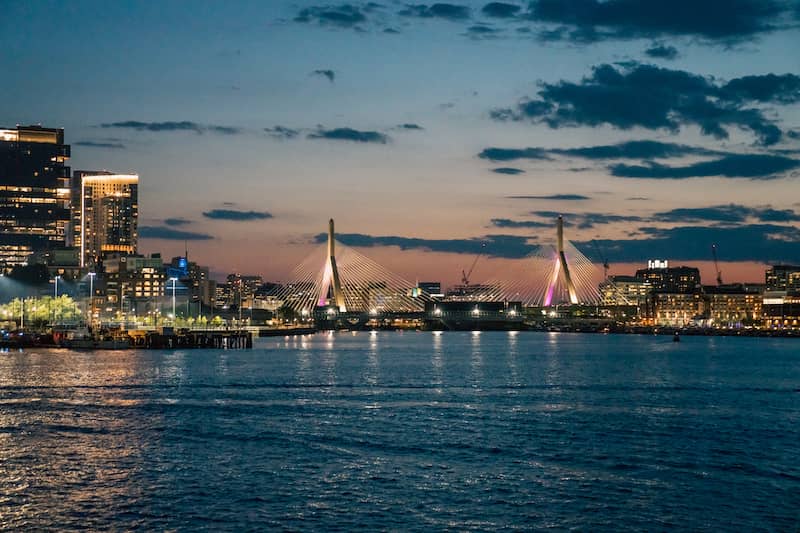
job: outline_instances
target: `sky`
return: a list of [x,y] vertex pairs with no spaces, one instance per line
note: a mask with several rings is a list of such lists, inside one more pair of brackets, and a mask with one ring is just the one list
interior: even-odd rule
[[1,126],[32,124],[65,128],[72,168],[140,174],[140,251],[172,257],[188,246],[190,259],[209,266],[217,276],[234,271],[280,282],[324,240],[328,218],[335,218],[340,240],[408,279],[456,282],[478,253],[485,252],[472,278],[479,282],[555,240],[555,218],[563,213],[567,237],[592,259],[609,261],[611,274],[631,274],[653,257],[700,267],[706,284],[715,280],[710,246],[716,243],[725,281],[762,281],[765,264],[800,261],[800,0],[556,0],[447,3],[284,1],[44,1],[0,3]]

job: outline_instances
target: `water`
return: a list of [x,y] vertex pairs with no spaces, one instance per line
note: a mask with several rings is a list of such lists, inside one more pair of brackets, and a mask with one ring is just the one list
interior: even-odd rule
[[277,530],[513,530],[517,529],[644,530],[686,529],[796,531],[800,524],[800,342],[791,339],[689,338],[674,344],[670,337],[526,333],[391,333],[386,332],[260,340],[253,351],[142,351],[85,353],[52,350],[0,353],[0,529]]

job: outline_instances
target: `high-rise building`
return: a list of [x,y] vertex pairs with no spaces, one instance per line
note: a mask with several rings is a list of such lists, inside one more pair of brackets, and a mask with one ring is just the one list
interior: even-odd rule
[[70,204],[70,169],[65,164],[70,156],[70,146],[64,144],[64,130],[31,126],[18,126],[14,128],[0,128],[0,270],[8,271],[15,266],[24,265],[33,252],[62,248],[69,244]]
[[652,260],[648,262],[648,269],[641,269],[636,271],[635,278],[641,281],[649,283],[655,292],[681,293],[693,293],[700,289],[701,280],[698,268],[684,266],[676,267],[670,267],[667,261]]
[[784,291],[792,293],[800,293],[800,266],[792,265],[782,265],[775,265],[768,269],[765,274],[766,286],[766,291]]
[[81,266],[93,265],[106,253],[136,254],[138,237],[138,174],[119,174],[103,171],[75,171],[73,183],[73,223],[75,228],[74,245],[81,250]]

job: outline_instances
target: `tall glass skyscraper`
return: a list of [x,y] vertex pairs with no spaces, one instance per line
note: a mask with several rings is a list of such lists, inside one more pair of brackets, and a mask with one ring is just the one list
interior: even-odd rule
[[136,254],[138,238],[138,174],[116,174],[104,171],[75,171],[73,178],[73,223],[75,228],[74,245],[80,249],[81,266],[95,265],[104,253]]
[[70,168],[65,164],[70,156],[70,146],[64,144],[64,130],[32,126],[18,126],[14,128],[0,128],[0,271],[9,272],[14,266],[26,264],[27,259],[33,252],[51,250],[68,246],[70,238]]

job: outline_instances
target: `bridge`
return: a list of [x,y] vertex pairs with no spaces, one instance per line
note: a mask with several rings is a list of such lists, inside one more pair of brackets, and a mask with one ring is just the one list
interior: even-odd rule
[[[329,222],[327,243],[322,244],[304,259],[292,272],[287,283],[275,295],[275,299],[299,315],[320,318],[320,314],[350,316],[354,321],[357,316],[396,315],[422,313],[431,297],[423,292],[415,291],[415,285],[352,248],[336,240],[334,222],[332,218]],[[597,287],[599,269],[564,236],[564,220],[559,216],[556,226],[556,238],[553,244],[540,245],[536,251],[527,257],[505,266],[501,272],[483,282],[472,285],[467,293],[448,296],[444,300],[482,302],[519,302],[527,306],[539,306],[595,304],[601,300]]]

